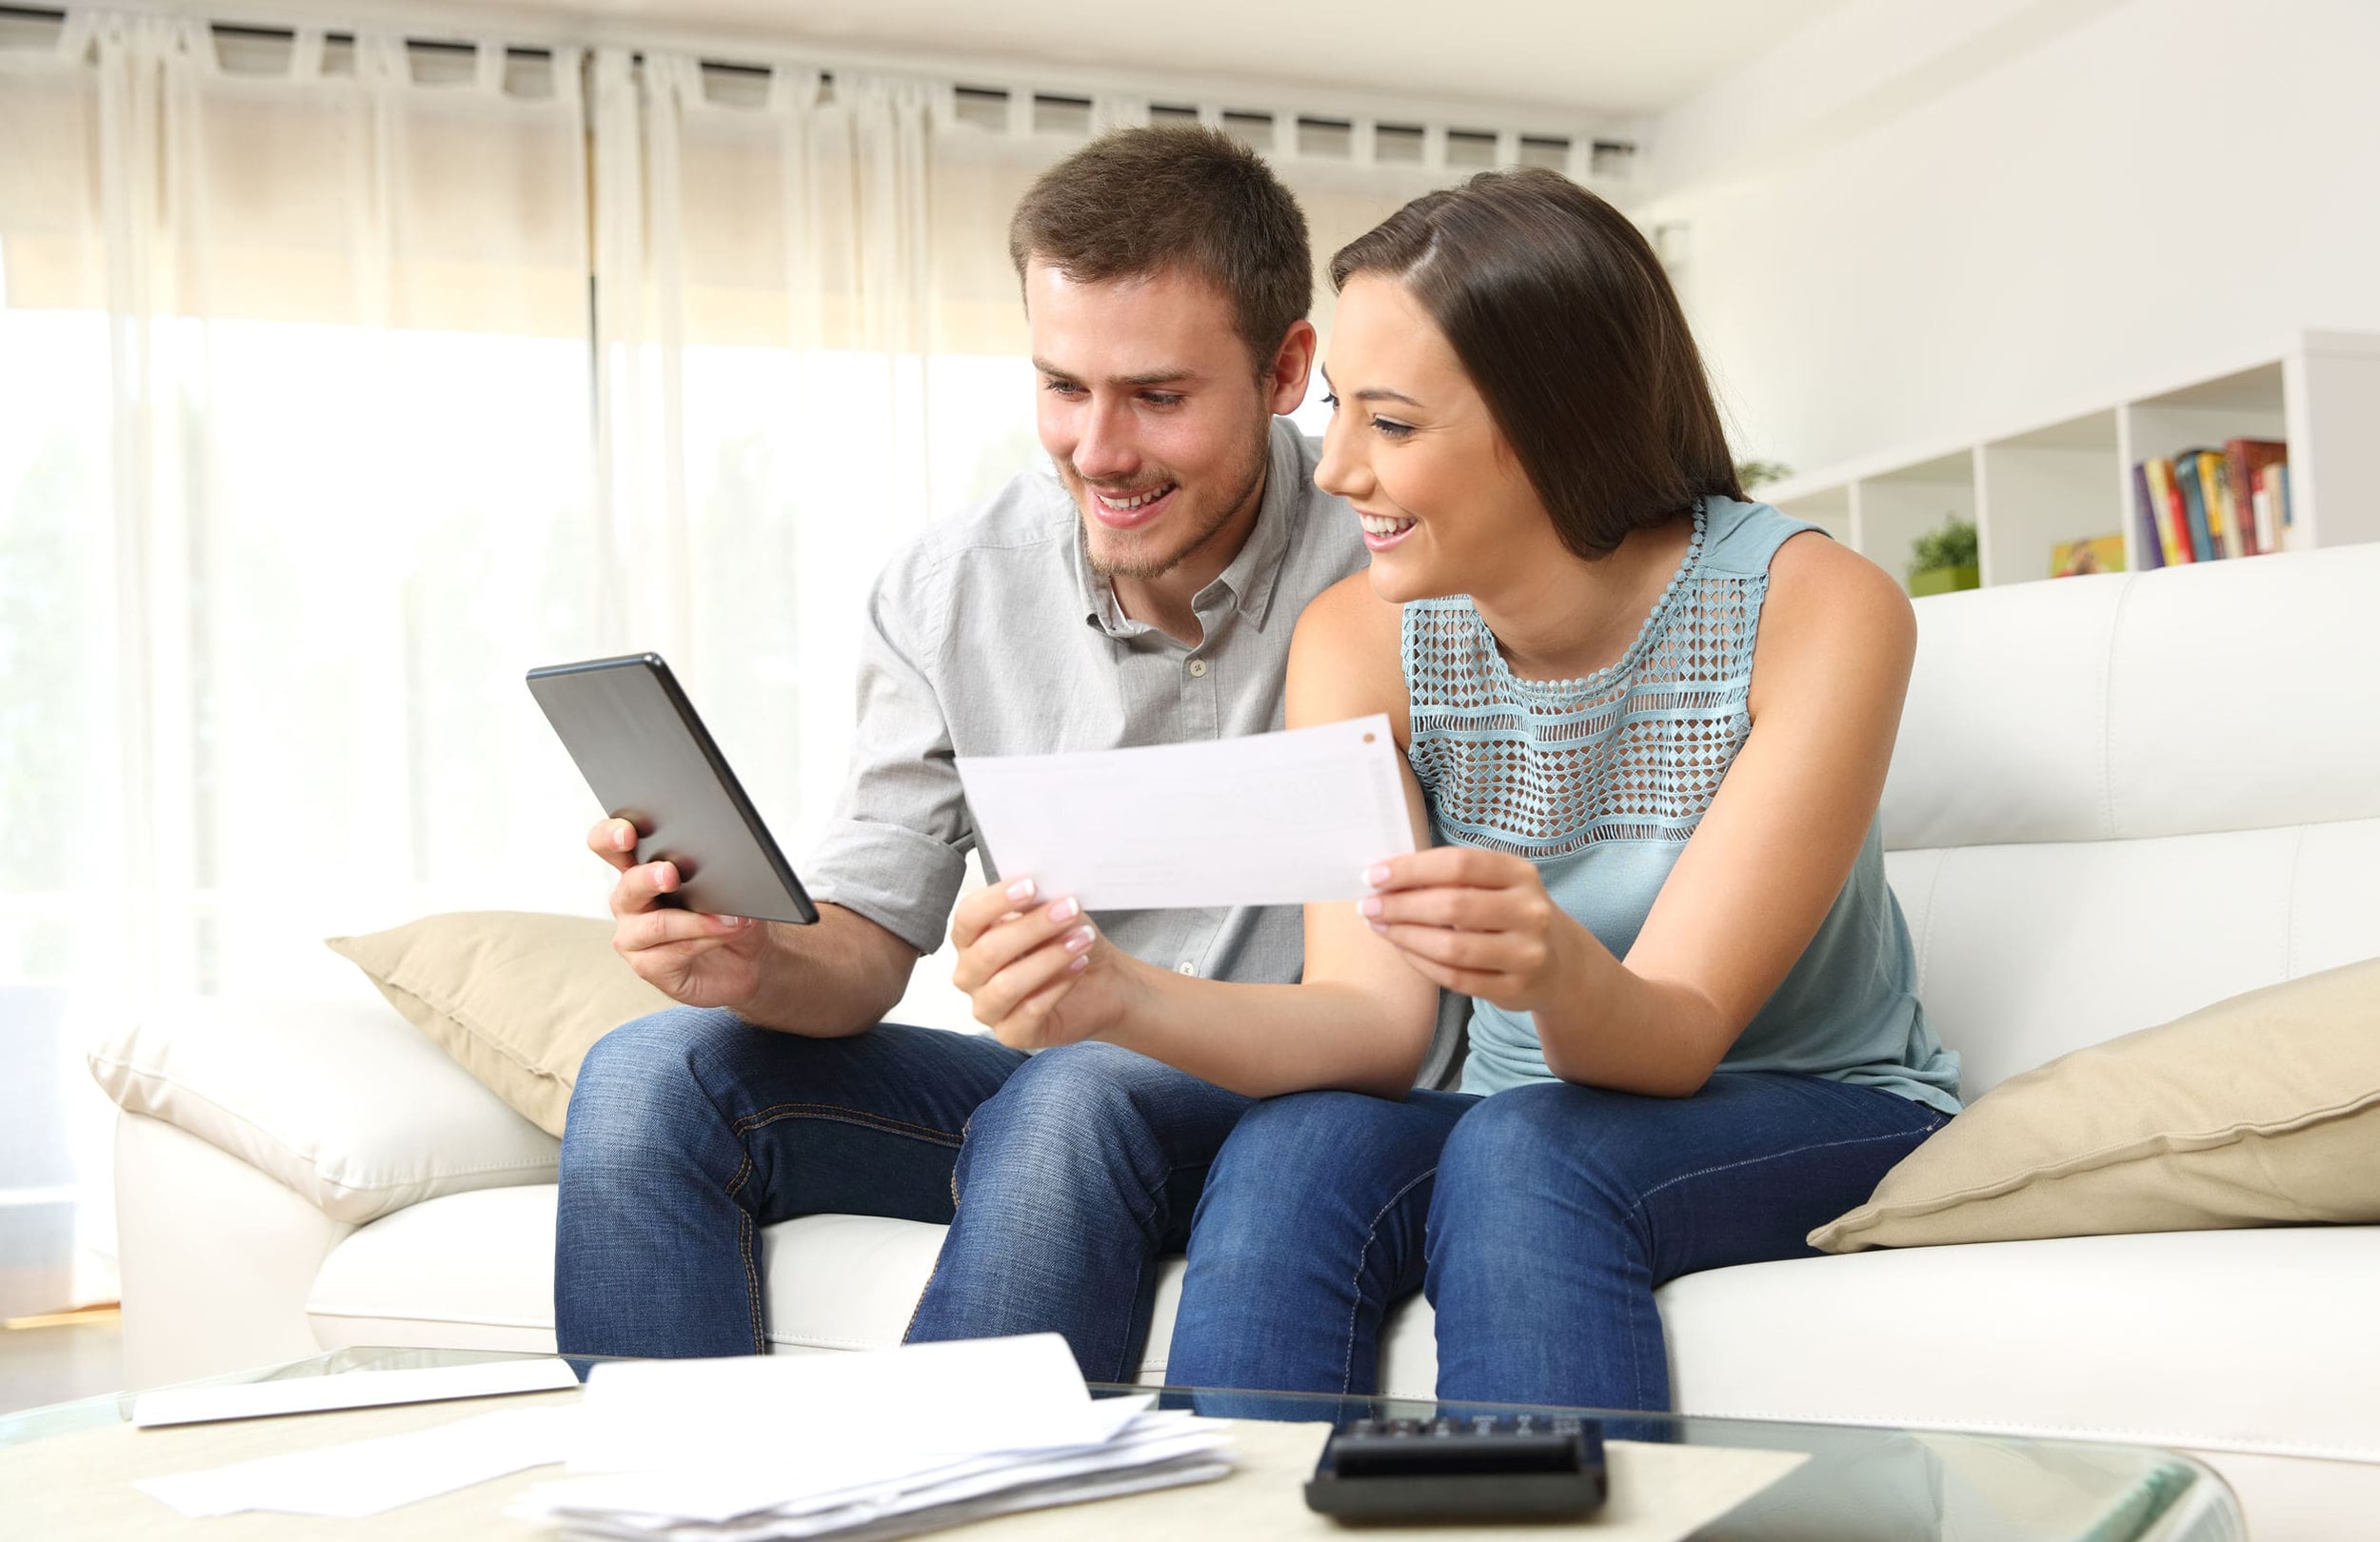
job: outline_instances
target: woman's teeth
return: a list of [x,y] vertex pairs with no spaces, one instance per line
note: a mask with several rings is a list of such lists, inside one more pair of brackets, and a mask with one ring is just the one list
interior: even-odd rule
[[1410,527],[1415,522],[1409,519],[1401,520],[1367,515],[1359,516],[1363,528],[1367,533],[1377,536],[1388,536],[1397,534]]
[[1142,494],[1128,498],[1119,499],[1103,493],[1098,494],[1101,503],[1110,508],[1119,511],[1128,511],[1136,509],[1157,500],[1174,489],[1174,484],[1168,484]]

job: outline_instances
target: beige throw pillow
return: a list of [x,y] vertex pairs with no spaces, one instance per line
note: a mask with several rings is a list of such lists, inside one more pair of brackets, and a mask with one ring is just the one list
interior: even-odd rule
[[1872,1248],[2296,1223],[2380,1221],[2380,959],[2371,959],[2249,993],[2158,1026],[2073,1053],[1998,1085],[1888,1173],[1867,1203],[1809,1235],[1812,1246],[1838,1254]]
[[611,947],[612,924],[608,919],[508,912],[438,914],[382,933],[325,939],[330,948],[358,965],[395,1007],[480,1081],[547,1133],[560,1137],[579,1064],[593,1042],[615,1026],[675,1004],[667,996],[643,980]]

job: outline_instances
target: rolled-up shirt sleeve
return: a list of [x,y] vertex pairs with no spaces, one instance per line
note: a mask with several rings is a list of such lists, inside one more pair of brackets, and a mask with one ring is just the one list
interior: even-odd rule
[[804,878],[816,900],[847,908],[889,929],[923,955],[938,949],[963,878],[965,856],[976,839],[954,760],[953,739],[934,668],[948,606],[932,603],[938,572],[926,554],[914,548],[888,565],[872,591],[863,621],[857,695],[858,721],[849,772],[831,821],[810,857]]

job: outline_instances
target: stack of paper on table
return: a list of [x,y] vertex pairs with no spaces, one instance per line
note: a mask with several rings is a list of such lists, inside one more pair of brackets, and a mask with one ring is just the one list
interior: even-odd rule
[[560,1525],[570,1536],[745,1542],[766,1538],[900,1536],[984,1515],[1220,1478],[1229,1472],[1223,1425],[1180,1412],[1152,1412],[1148,1396],[1093,1400],[1061,1337],[1050,1334],[862,1353],[704,1361],[607,1363],[593,1370],[572,1435],[567,1477],[534,1487],[510,1513]]

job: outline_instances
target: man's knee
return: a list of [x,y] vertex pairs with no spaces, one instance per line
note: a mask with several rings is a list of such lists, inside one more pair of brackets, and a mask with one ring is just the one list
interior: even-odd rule
[[582,1059],[565,1121],[565,1151],[595,1143],[642,1145],[664,1139],[718,1112],[705,1079],[729,1041],[753,1030],[728,1010],[672,1007],[625,1023],[600,1038]]
[[1289,1178],[1306,1175],[1329,1175],[1376,1145],[1370,1128],[1393,1116],[1398,1106],[1362,1094],[1335,1090],[1319,1090],[1269,1097],[1255,1102],[1240,1119],[1219,1154],[1209,1185],[1269,1189]]
[[1103,1041],[1086,1040],[1043,1050],[1021,1064],[994,1096],[978,1108],[968,1125],[970,1145],[1013,1141],[1078,1144],[1113,1138],[1128,1139],[1150,1132],[1158,1117],[1153,1097],[1163,1079],[1185,1075],[1138,1053]]

